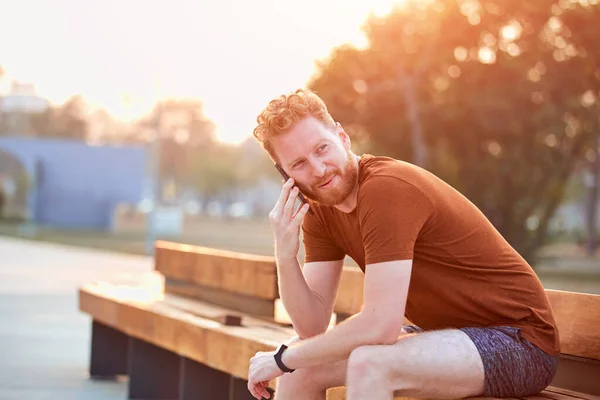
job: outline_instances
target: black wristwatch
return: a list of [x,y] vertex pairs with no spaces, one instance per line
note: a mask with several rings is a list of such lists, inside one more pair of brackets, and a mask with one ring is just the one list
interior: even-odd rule
[[283,352],[289,347],[284,344],[281,344],[278,349],[275,355],[274,354],[274,358],[278,366],[282,371],[287,373],[288,372],[290,373],[295,371],[294,369],[290,369],[285,366],[281,359]]

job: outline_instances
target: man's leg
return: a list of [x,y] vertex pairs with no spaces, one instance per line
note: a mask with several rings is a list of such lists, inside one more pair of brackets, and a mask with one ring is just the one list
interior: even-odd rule
[[441,399],[470,397],[484,395],[484,366],[476,346],[466,334],[459,330],[440,330],[402,336],[395,345],[362,346],[353,351],[348,361],[347,380],[347,400],[354,400],[370,398],[392,400],[394,394],[409,397],[434,398]]
[[333,387],[344,386],[348,362],[342,361],[336,363],[309,368],[297,369],[292,373],[287,373],[280,377],[277,382],[277,388],[275,392],[275,400],[287,400],[291,399],[298,400],[325,400],[327,389]]
[[[326,390],[332,387],[344,386],[345,382],[347,367],[347,360],[336,363],[310,368],[297,369],[292,373],[287,373],[277,379],[277,388],[275,395],[275,400],[286,400],[290,399],[299,400],[326,400]],[[299,337],[295,337],[286,343],[289,346],[300,341]]]

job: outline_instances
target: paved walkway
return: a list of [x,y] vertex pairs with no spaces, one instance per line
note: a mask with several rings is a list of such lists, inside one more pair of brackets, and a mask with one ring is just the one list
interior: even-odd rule
[[125,382],[100,382],[89,380],[87,374],[89,355],[91,322],[88,316],[78,311],[77,290],[79,284],[117,275],[125,275],[152,270],[152,260],[148,257],[127,255],[0,237],[0,400],[22,399],[35,400],[58,399],[106,400],[125,399],[127,387]]

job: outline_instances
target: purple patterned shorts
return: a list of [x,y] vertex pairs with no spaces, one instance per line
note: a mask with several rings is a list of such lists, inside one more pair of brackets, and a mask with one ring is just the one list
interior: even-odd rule
[[[546,353],[521,336],[521,329],[507,326],[498,327],[468,328],[460,328],[473,342],[478,350],[483,362],[485,377],[485,397],[517,397],[537,394],[546,388],[552,380],[556,372],[559,358]],[[404,325],[405,332],[412,333],[424,332],[421,328],[411,325]]]

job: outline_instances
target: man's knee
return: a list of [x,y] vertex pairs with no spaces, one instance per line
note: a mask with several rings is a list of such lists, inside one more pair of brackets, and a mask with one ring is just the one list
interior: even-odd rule
[[361,346],[353,350],[348,360],[348,379],[368,379],[387,380],[388,374],[387,366],[382,362],[378,356],[378,353],[382,351],[382,346],[374,345],[370,346]]

